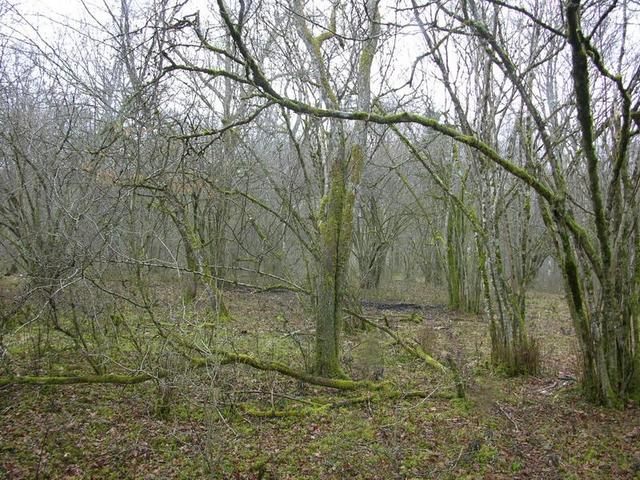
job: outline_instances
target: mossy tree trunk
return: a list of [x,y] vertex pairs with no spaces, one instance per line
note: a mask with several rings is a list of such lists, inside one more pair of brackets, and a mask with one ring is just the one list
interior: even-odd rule
[[351,243],[352,216],[354,195],[348,188],[345,169],[345,162],[335,162],[332,168],[330,188],[326,200],[324,219],[320,226],[321,254],[317,283],[315,373],[322,376],[331,377],[344,376],[340,364],[340,337],[342,330],[343,313],[342,311],[346,277],[347,263],[350,255]]
[[[615,262],[611,267],[615,272],[608,273],[611,279],[603,282],[602,273],[595,271],[588,262],[581,259],[569,235],[557,225],[553,225],[557,233],[556,250],[562,272],[573,324],[578,337],[582,355],[583,389],[588,398],[598,403],[613,406],[623,406],[625,401],[630,398],[638,399],[640,391],[640,363],[638,351],[639,337],[638,321],[639,317],[638,288],[640,277],[638,273],[638,260],[640,253],[638,246],[638,232],[634,234],[633,248],[619,248]],[[610,280],[611,288],[603,287]]]
[[463,241],[464,243],[464,220],[460,211],[455,205],[451,204],[447,210],[446,227],[446,244],[447,286],[449,307],[457,310],[463,308],[465,295],[464,288],[465,277]]
[[[640,312],[637,299],[640,288],[640,258],[636,186],[640,174],[637,165],[633,177],[629,169],[629,149],[631,138],[631,97],[620,76],[609,73],[589,39],[583,36],[580,16],[581,2],[573,0],[567,3],[566,12],[568,39],[572,54],[572,74],[583,157],[588,175],[589,195],[594,216],[596,245],[586,251],[576,251],[575,245],[566,232],[566,221],[555,208],[552,213],[559,237],[558,248],[570,308],[583,353],[584,387],[588,396],[600,403],[621,406],[627,398],[640,396],[640,358],[638,320]],[[607,188],[602,188],[602,166],[596,146],[596,136],[594,132],[590,84],[589,57],[593,61],[598,71],[616,86],[620,100],[620,118],[616,121],[614,149],[610,161],[612,165]]]
[[[340,366],[340,339],[343,327],[343,304],[346,288],[346,276],[352,244],[353,213],[356,194],[368,149],[367,128],[365,123],[357,126],[349,149],[343,122],[338,119],[330,119],[331,131],[327,153],[325,173],[325,190],[319,210],[318,271],[316,282],[316,299],[315,374],[329,377],[340,377],[345,376]],[[322,50],[323,44],[335,37],[337,6],[333,9],[328,29],[315,37],[305,19],[302,0],[292,0],[296,29],[311,59],[312,70],[323,102],[327,108],[340,108],[340,101],[334,89]],[[367,41],[363,42],[357,65],[357,100],[359,108],[369,112],[371,106],[370,76],[372,63],[377,49],[380,26],[379,21],[378,0],[367,0],[367,11],[370,12]]]

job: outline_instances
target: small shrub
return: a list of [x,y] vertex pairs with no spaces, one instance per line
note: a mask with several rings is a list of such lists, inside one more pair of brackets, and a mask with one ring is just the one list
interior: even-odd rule
[[530,375],[538,375],[540,371],[541,357],[539,342],[535,339],[529,337],[523,341],[518,345],[514,346],[512,350],[493,347],[492,352],[492,362],[494,367],[497,372],[502,372],[507,376]]

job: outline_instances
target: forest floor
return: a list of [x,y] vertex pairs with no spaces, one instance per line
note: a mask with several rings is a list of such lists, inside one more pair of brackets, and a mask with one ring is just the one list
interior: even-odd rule
[[[306,385],[273,372],[261,372],[244,365],[229,365],[193,370],[168,354],[166,361],[176,372],[169,380],[132,385],[0,386],[0,478],[191,479],[203,478],[244,479],[462,479],[640,479],[640,410],[636,404],[622,411],[591,406],[580,398],[575,344],[563,297],[548,293],[531,294],[529,322],[543,352],[542,373],[537,377],[509,378],[488,368],[488,326],[479,317],[447,310],[440,292],[400,283],[382,293],[369,292],[363,305],[365,315],[386,320],[402,337],[414,339],[437,358],[452,357],[458,364],[467,387],[466,398],[445,399],[441,393],[452,387],[377,331],[347,333],[344,339],[344,367],[351,378],[382,378],[400,392],[423,391],[425,398],[366,396]],[[211,330],[216,341],[235,351],[250,353],[261,359],[276,359],[302,369],[309,360],[311,326],[293,294],[231,290],[225,293],[233,319]],[[12,356],[25,373],[34,373],[21,363],[21,348],[28,350],[30,339],[12,346]],[[169,409],[158,410],[159,392],[164,392]],[[57,352],[69,365],[70,349]],[[316,408],[330,401],[333,408]],[[56,368],[52,362],[41,374]]]

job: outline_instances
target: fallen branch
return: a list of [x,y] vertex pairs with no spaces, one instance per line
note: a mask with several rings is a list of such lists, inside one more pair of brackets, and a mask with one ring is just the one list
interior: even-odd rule
[[[230,352],[222,350],[214,350],[209,354],[219,357],[219,361],[216,363],[214,358],[199,358],[191,359],[195,366],[204,366],[217,363],[224,365],[237,363],[244,364],[263,371],[273,371],[306,383],[342,390],[356,390],[361,389],[374,390],[381,390],[388,386],[384,383],[379,383],[368,381],[356,381],[347,379],[329,378],[318,376],[305,372],[294,369],[282,363],[273,361],[263,361],[249,355]],[[200,349],[196,349],[202,354],[208,354]]]
[[418,345],[414,345],[403,339],[387,326],[374,322],[359,314],[350,310],[345,310],[349,315],[353,316],[366,323],[386,333],[391,337],[402,347],[409,353],[425,362],[429,366],[434,369],[444,373],[447,373],[447,368],[428,354]]
[[392,320],[398,322],[410,322],[420,324],[423,322],[423,318],[418,314],[414,312],[410,314],[405,314],[397,313],[399,314],[391,313],[387,313],[383,315],[377,316],[370,316],[371,320],[376,321]]
[[108,374],[106,375],[92,375],[70,376],[20,376],[0,377],[0,386],[21,384],[25,385],[53,385],[76,384],[136,384],[141,383],[158,378],[153,376],[144,374],[131,376],[123,375]]

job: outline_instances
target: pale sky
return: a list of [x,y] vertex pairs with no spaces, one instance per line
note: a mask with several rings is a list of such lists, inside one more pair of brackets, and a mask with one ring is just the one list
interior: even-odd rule
[[[70,43],[81,41],[82,36],[89,34],[100,39],[104,33],[98,28],[92,30],[90,26],[95,26],[97,22],[108,23],[110,19],[104,3],[111,6],[118,12],[120,0],[14,0],[15,10],[6,17],[0,27],[2,31],[13,30],[12,35],[33,38],[33,29],[52,46],[64,44],[66,37]],[[421,35],[408,35],[412,38],[403,37],[397,46],[392,63],[396,73],[391,77],[398,80],[398,86],[408,78],[408,72],[416,56],[426,51]],[[210,0],[190,0],[183,12],[190,13],[198,10],[205,16],[209,9]],[[428,87],[430,96],[439,103],[445,96],[439,82],[431,82]],[[638,25],[632,22],[629,26],[629,37],[637,39]],[[56,28],[56,24],[70,26],[76,31],[61,34],[62,29]],[[12,22],[11,17],[17,16],[16,11],[21,13],[28,24],[21,22]],[[134,6],[146,5],[146,0],[133,0]],[[456,62],[455,53],[449,58],[454,67]],[[447,108],[441,104],[435,108]]]

